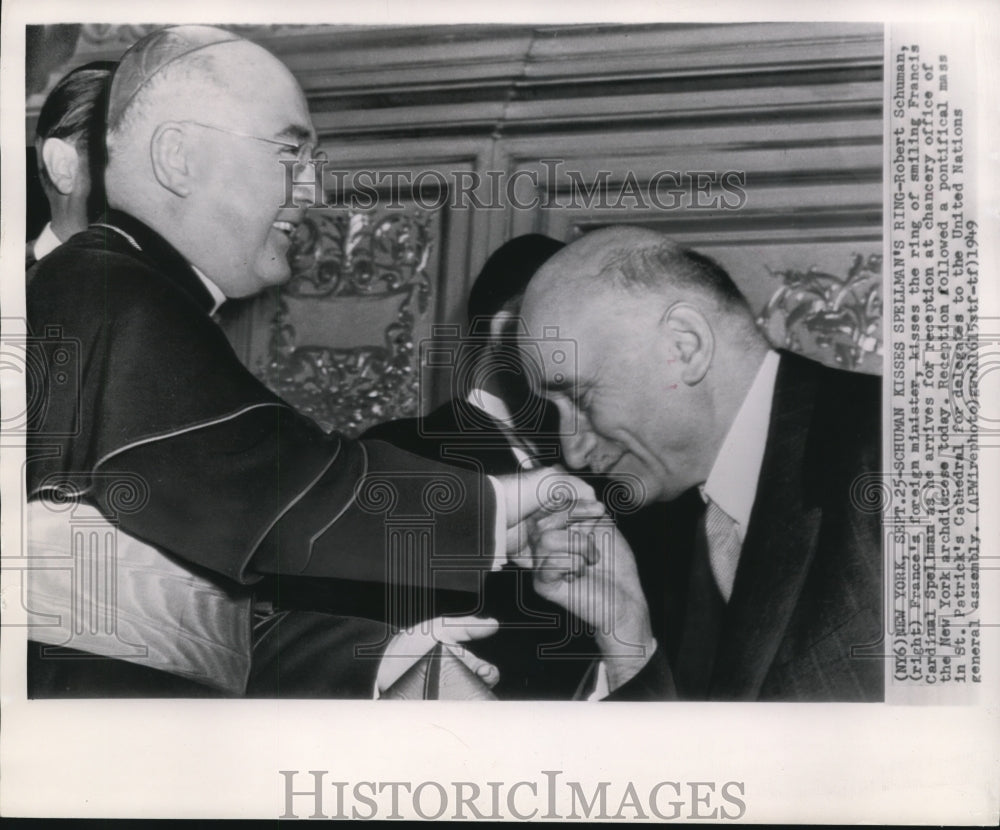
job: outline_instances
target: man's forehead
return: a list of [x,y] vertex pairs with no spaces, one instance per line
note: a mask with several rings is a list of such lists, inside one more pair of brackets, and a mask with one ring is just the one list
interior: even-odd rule
[[560,313],[536,318],[530,329],[532,336],[521,339],[523,360],[537,362],[539,378],[545,390],[570,392],[577,386],[600,347],[600,333],[596,328],[580,325],[583,321],[573,315]]
[[575,342],[570,338],[562,338],[554,331],[549,330],[543,338],[522,338],[520,345],[522,365],[528,378],[529,383],[536,392],[545,392],[568,391],[577,383],[578,362],[578,352]]
[[522,308],[531,336],[541,336],[543,330],[557,328],[562,336],[586,336],[592,329],[591,321],[596,317],[605,318],[611,302],[608,292],[586,281],[567,281],[561,283],[549,282],[539,286],[539,290],[528,295]]

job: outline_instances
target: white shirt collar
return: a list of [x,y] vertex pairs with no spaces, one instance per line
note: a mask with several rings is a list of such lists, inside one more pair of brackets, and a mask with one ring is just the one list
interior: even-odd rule
[[766,443],[779,359],[777,352],[769,349],[723,442],[706,482],[700,489],[703,498],[709,498],[734,520],[740,541],[744,539],[755,497]]
[[51,222],[48,222],[43,229],[33,244],[33,254],[36,260],[40,260],[61,245],[62,241],[57,236],[52,228]]
[[212,297],[214,304],[209,314],[213,316],[226,301],[226,297],[216,284],[194,265],[189,263],[192,270],[199,278]]

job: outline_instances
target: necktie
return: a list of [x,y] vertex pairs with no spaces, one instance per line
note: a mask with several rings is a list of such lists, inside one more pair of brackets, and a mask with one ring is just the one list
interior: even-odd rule
[[741,545],[734,520],[711,499],[707,499],[705,518],[705,532],[709,562],[714,579],[723,598],[727,603],[731,595],[740,553]]
[[708,695],[727,600],[731,592],[740,550],[740,544],[734,521],[709,498],[697,532],[688,581],[688,587],[675,669],[675,679],[682,698],[692,700],[705,699]]

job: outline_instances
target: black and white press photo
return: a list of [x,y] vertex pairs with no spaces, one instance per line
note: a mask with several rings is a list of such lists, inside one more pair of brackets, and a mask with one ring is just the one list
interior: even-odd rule
[[[388,17],[307,3],[272,10],[126,10],[14,3],[4,22],[4,61],[25,71],[5,73],[3,119],[4,814],[23,816],[797,821],[984,822],[999,809],[989,778],[997,590],[988,495],[996,490],[995,305],[995,203],[984,137],[998,118],[986,75],[986,13],[974,2],[948,27],[867,12],[817,23],[784,13],[756,20],[690,19],[644,8],[482,19],[435,8]],[[47,783],[38,730],[81,776],[61,794]],[[90,783],[109,753],[138,759],[117,788]],[[185,789],[183,798],[140,783],[167,774]],[[190,740],[201,746],[197,769],[176,766]]]

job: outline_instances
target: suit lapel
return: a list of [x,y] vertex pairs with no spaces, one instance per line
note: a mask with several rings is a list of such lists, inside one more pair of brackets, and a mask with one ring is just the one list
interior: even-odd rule
[[809,486],[808,439],[816,401],[817,379],[809,364],[794,356],[783,354],[777,378],[766,447],[751,517],[721,635],[709,696],[713,699],[756,700],[798,601],[816,546],[822,512]]

